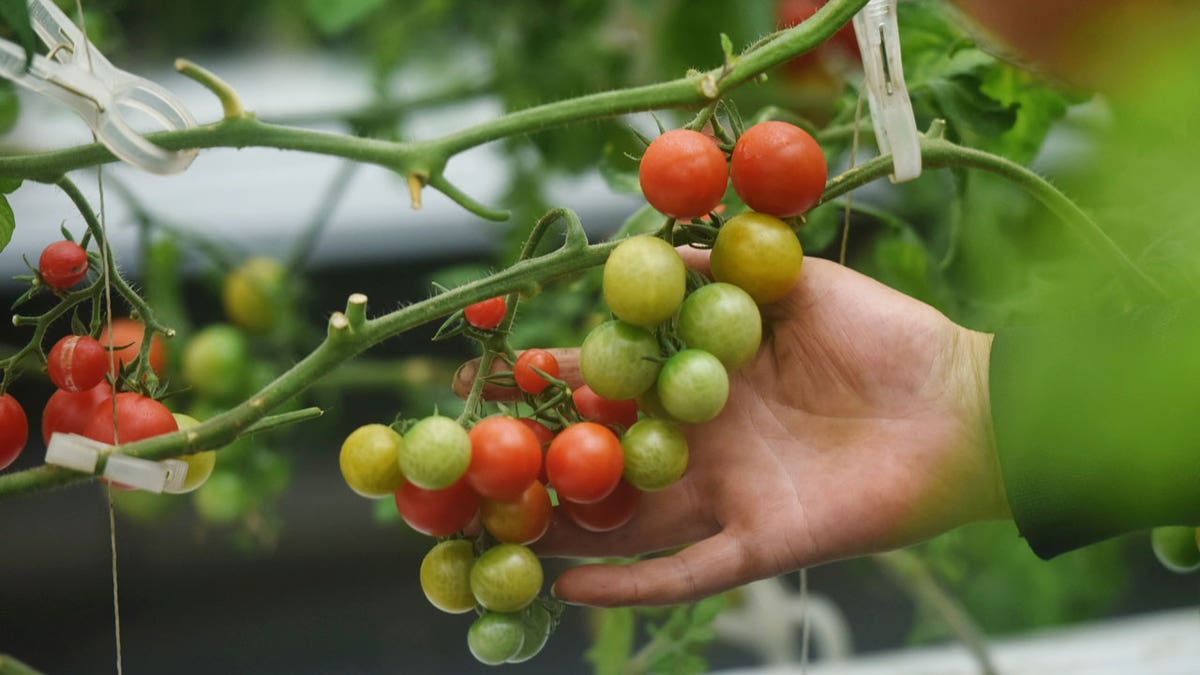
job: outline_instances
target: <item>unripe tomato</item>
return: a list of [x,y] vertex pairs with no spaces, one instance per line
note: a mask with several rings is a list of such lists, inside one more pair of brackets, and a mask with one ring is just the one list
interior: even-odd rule
[[1184,526],[1167,526],[1154,528],[1151,535],[1152,548],[1160,563],[1173,572],[1182,573],[1192,572],[1200,569],[1200,547],[1198,547],[1196,528]]
[[76,392],[58,390],[50,396],[42,414],[42,434],[44,444],[49,445],[51,434],[59,433],[82,434],[93,414],[101,402],[106,402],[111,399],[112,391],[109,383],[101,383],[87,390]]
[[471,461],[472,452],[471,441],[467,431],[454,420],[443,416],[435,415],[420,420],[409,429],[399,452],[399,467],[409,482],[429,490],[438,490],[448,487],[464,475]]
[[692,130],[678,129],[663,134],[649,144],[639,164],[639,180],[644,195],[649,203],[660,212],[673,218],[690,219],[705,215],[715,208],[724,195],[728,178],[728,170],[725,156],[713,138]]
[[470,571],[474,562],[474,548],[472,542],[461,539],[440,542],[431,549],[423,559],[420,568],[420,581],[423,592],[432,605],[443,612],[458,614],[468,612],[475,608],[475,600],[470,588]]
[[711,272],[716,281],[730,283],[744,290],[760,305],[776,302],[786,297],[799,279],[803,258],[803,252],[798,238],[788,225],[774,216],[751,212],[741,214],[730,219],[720,228],[710,256]]
[[183,375],[188,384],[201,396],[222,400],[233,398],[242,393],[248,380],[250,355],[248,339],[240,330],[229,324],[213,324],[199,331],[188,343],[183,353]]
[[513,368],[513,376],[519,389],[524,392],[531,394],[539,394],[551,383],[536,371],[539,370],[553,378],[557,378],[560,371],[559,363],[551,352],[541,349],[529,349],[522,352],[517,358]]
[[[129,318],[117,318],[112,320],[111,342],[117,370],[135,360],[139,355],[144,335],[144,327],[141,321]],[[161,337],[156,333],[152,337],[148,354],[149,366],[157,376],[161,377],[165,374],[167,354]],[[105,325],[98,340],[106,349],[110,346],[109,328]],[[109,372],[116,378],[116,371]]]
[[465,528],[473,519],[479,509],[480,497],[470,487],[463,477],[449,487],[438,490],[426,490],[406,481],[394,494],[397,510],[408,525],[417,531],[430,536],[441,537],[449,536]]
[[250,488],[240,474],[225,470],[215,472],[205,484],[193,494],[193,503],[199,515],[204,519],[212,523],[229,523],[245,517],[255,505]]
[[552,513],[552,505],[547,491],[541,482],[535,481],[515,500],[504,500],[482,499],[480,509],[481,522],[485,529],[496,539],[501,542],[528,545],[540,539],[548,529]]
[[222,299],[225,313],[233,323],[253,332],[267,332],[274,326],[278,313],[275,307],[280,298],[284,281],[285,271],[280,263],[274,259],[265,257],[254,257],[248,259],[226,276],[222,290]]
[[727,371],[716,357],[702,350],[686,349],[674,355],[664,364],[657,383],[657,394],[664,408],[674,419],[691,424],[706,422],[716,417],[722,410],[728,397],[729,383]]
[[116,395],[116,428],[114,429],[113,409],[105,400],[95,408],[83,432],[84,436],[103,443],[114,444],[125,444],[176,431],[178,425],[172,413],[160,402],[136,392],[121,392]]
[[468,647],[474,657],[484,665],[500,665],[513,658],[520,652],[523,645],[525,631],[519,613],[486,612],[473,622],[468,631]]
[[605,300],[615,316],[625,322],[647,328],[653,328],[671,318],[683,300],[686,289],[686,268],[677,251],[661,238],[643,235],[627,238],[613,250],[605,264],[603,274],[603,293]]
[[732,284],[717,282],[705,286],[692,293],[681,306],[677,323],[677,334],[687,347],[706,351],[717,357],[728,370],[733,371],[751,359],[756,354],[761,342],[762,328],[761,314],[753,298],[740,288]]
[[540,603],[534,602],[522,612],[522,622],[524,629],[524,638],[522,647],[515,655],[507,660],[508,663],[522,663],[536,656],[542,649],[548,640],[552,627],[553,619],[549,611]]
[[637,420],[637,403],[632,400],[611,400],[602,397],[585,384],[573,391],[572,396],[573,402],[580,415],[585,419],[605,426],[626,429],[632,426]]
[[623,469],[623,456],[619,439],[609,429],[596,423],[583,422],[567,427],[555,437],[546,456],[547,473],[552,485],[561,498],[581,503],[600,501],[615,488],[621,477]]
[[473,489],[483,497],[489,499],[510,500],[519,498],[536,480],[542,464],[542,454],[540,443],[534,433],[525,425],[513,418],[497,416],[487,418],[479,422],[469,433],[471,449],[470,462],[466,472],[466,479]]
[[498,296],[468,306],[463,310],[465,319],[470,325],[483,330],[491,330],[497,327],[502,321],[507,310],[505,297]]
[[26,443],[28,435],[28,421],[22,406],[11,394],[5,393],[0,398],[0,471],[14,462],[22,451]]
[[644,415],[648,417],[672,422],[676,421],[664,408],[658,396],[657,389],[657,385],[649,389],[635,399],[637,407]]
[[47,357],[47,368],[50,379],[60,389],[72,392],[77,392],[92,388],[103,381],[109,366],[109,353],[99,341],[87,335],[68,335],[60,339],[52,348]]
[[[194,491],[204,484],[210,477],[215,467],[216,459],[216,451],[209,450],[180,456],[176,458],[184,462],[189,466],[183,484],[178,490],[165,490],[169,493],[182,494]],[[191,416],[179,413],[172,414],[175,419],[179,430],[186,430],[199,424],[198,420]]]
[[593,391],[605,398],[612,400],[626,400],[634,398],[654,385],[661,366],[658,360],[660,353],[658,341],[651,332],[643,328],[618,320],[613,320],[601,324],[590,331],[580,348],[579,365],[582,378]]
[[61,292],[77,284],[86,276],[88,269],[88,263],[86,251],[76,243],[68,240],[60,240],[52,243],[45,248],[39,257],[38,273],[43,282],[53,290]]
[[477,602],[487,609],[497,612],[516,612],[530,604],[540,591],[543,581],[543,573],[540,561],[528,548],[520,545],[502,543],[484,552],[475,562],[470,573],[470,588]]
[[752,210],[782,218],[791,217],[805,212],[817,203],[824,191],[827,174],[826,161],[820,146],[807,132],[792,124],[776,121],[767,121],[755,125],[746,130],[736,143],[731,160],[731,178],[735,191]]
[[626,524],[635,515],[642,493],[625,481],[621,481],[608,496],[596,502],[583,504],[564,499],[560,501],[560,506],[571,520],[581,528],[594,532],[606,532],[614,530]]
[[628,430],[621,440],[624,459],[623,478],[629,483],[640,490],[651,491],[663,489],[676,482],[683,474],[687,466],[689,453],[686,439],[678,427],[669,421],[647,418],[640,421]]
[[359,495],[372,499],[386,497],[399,490],[405,479],[399,467],[399,456],[404,444],[402,437],[388,426],[381,424],[368,424],[355,429],[342,444],[339,456],[339,466],[344,479],[349,487]]

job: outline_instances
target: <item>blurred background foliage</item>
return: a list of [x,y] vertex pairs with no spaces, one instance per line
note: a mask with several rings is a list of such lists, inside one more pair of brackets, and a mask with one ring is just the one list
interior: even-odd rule
[[[255,54],[267,50],[324,50],[358,62],[371,73],[381,108],[345,115],[347,129],[381,137],[403,137],[406,108],[382,105],[406,97],[406,73],[444,73],[435,101],[492,97],[508,111],[611,88],[653,83],[720,63],[720,32],[742,47],[778,27],[778,6],[774,1],[660,0],[468,2],[464,0],[319,0],[207,1],[91,0],[84,3],[91,38],[118,64],[221,52]],[[1166,67],[1135,96],[1108,102],[1068,89],[1001,60],[977,43],[940,1],[901,2],[901,25],[906,75],[920,129],[945,119],[947,138],[1041,168],[1091,212],[1132,257],[1182,287],[1195,285],[1195,225],[1195,189],[1160,195],[1189,172],[1195,147],[1178,142],[1178,123],[1198,108],[1200,89],[1178,86],[1195,78],[1178,54],[1162,56]],[[873,184],[853,194],[847,263],[977,329],[992,329],[1047,313],[1119,306],[1125,298],[1118,285],[1037,202],[994,176],[958,170],[929,172],[912,184]],[[235,537],[250,549],[275,541],[282,526],[270,505],[289,481],[286,446],[314,437],[336,439],[352,426],[336,412],[363,404],[384,416],[454,411],[445,383],[467,347],[434,350],[419,331],[318,384],[310,401],[336,411],[314,427],[270,436],[261,451],[221,453],[235,469],[214,477],[196,506],[217,529],[233,527]],[[1130,562],[1148,556],[1145,543],[1110,542],[1045,563],[1033,556],[1010,525],[988,524],[955,531],[918,547],[919,554],[989,632],[1000,633],[1100,616],[1121,604]],[[493,258],[434,262],[394,280],[427,290],[434,281],[450,288],[508,263],[533,220],[551,206],[545,188],[550,177],[600,171],[614,191],[635,190],[637,142],[625,118],[576,124],[502,142],[511,169],[502,204],[514,213]],[[777,68],[766,81],[739,89],[731,99],[746,120],[780,116],[823,131],[832,174],[849,165],[858,98],[852,63],[811,59]],[[234,247],[203,241],[204,273],[185,288],[173,281],[183,235],[152,214],[145,218],[146,289],[155,307],[177,325],[197,327],[226,320],[214,309],[222,282],[243,256]],[[340,302],[341,281],[363,277],[348,270],[321,280],[328,294],[290,276],[279,330],[246,336],[257,368],[239,395],[245,396],[316,344],[323,316]],[[516,347],[574,345],[602,315],[594,273],[543,290],[523,306],[513,342]],[[838,258],[845,204],[841,201],[817,208],[798,227],[807,254]],[[908,632],[915,642],[946,636],[937,617],[919,611]],[[166,499],[122,495],[124,513],[144,518]],[[0,128],[8,128],[19,113],[10,85],[0,84]],[[227,405],[186,391],[179,397],[195,412]],[[661,111],[656,117],[668,128],[689,119],[690,111]],[[864,113],[858,162],[874,154]],[[402,528],[388,502],[376,509],[387,527]],[[649,117],[632,120],[643,133],[657,133]],[[726,204],[731,213],[740,207],[731,191]]]

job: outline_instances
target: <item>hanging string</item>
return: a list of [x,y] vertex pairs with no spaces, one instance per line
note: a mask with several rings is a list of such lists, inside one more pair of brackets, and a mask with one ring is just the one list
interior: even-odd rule
[[[851,149],[849,161],[849,169],[853,169],[856,164],[860,134],[860,129],[864,97],[863,89],[859,88],[853,130]],[[853,189],[846,194],[844,213],[844,224],[839,259],[839,263],[845,266],[846,258],[852,206],[852,199]]]
[[[107,325],[109,364],[109,373],[116,373],[116,358],[113,346],[111,281],[109,273],[110,249],[106,231],[106,215],[102,165],[97,165],[97,180],[99,196],[99,213],[100,235],[97,242],[100,249],[102,273],[105,293],[105,309],[103,314]],[[108,484],[105,490],[107,501],[110,541],[110,551],[113,600],[114,634],[116,653],[116,675],[123,675],[123,665],[119,597],[119,583],[117,546],[113,500],[113,488]],[[93,69],[91,49],[81,0],[76,0],[76,6],[79,26],[84,38],[84,48],[88,63],[89,71]],[[111,381],[111,399],[114,436],[114,444],[119,442],[117,432],[116,381],[113,377]],[[93,131],[93,141],[98,139]]]

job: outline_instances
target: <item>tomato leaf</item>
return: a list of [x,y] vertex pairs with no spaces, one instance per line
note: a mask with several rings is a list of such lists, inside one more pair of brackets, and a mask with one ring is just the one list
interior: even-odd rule
[[333,36],[341,34],[363,22],[379,9],[386,4],[386,0],[306,0],[305,7],[310,18],[319,29],[327,35]]
[[[18,118],[20,109],[19,100],[15,91],[15,85],[9,81],[0,81],[0,134],[6,133],[14,127]],[[0,182],[1,185],[14,179],[6,179]],[[9,192],[12,190],[3,190]]]
[[0,17],[12,28],[25,51],[26,57],[25,68],[28,69],[32,61],[37,44],[37,39],[32,27],[26,0],[0,0]]
[[6,197],[0,194],[0,251],[3,251],[9,243],[15,230],[15,217]]
[[625,667],[630,657],[634,642],[635,616],[633,610],[629,608],[600,610],[600,626],[593,645],[585,654],[585,658],[593,665],[595,675],[620,675],[625,672]]
[[23,183],[23,179],[13,178],[0,178],[0,193],[9,194],[16,191]]
[[632,157],[639,157],[645,148],[634,134],[618,134],[611,137],[605,145],[599,168],[600,174],[610,189],[616,192],[631,193],[639,193],[641,189],[638,172],[640,163]]
[[642,234],[651,234],[663,227],[666,221],[666,217],[647,204],[629,217],[613,237],[613,239]]

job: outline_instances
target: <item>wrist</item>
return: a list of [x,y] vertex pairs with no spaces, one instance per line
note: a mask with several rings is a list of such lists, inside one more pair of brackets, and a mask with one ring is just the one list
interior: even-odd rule
[[980,506],[980,520],[1011,518],[1011,512],[1005,489],[996,445],[991,408],[989,375],[991,351],[994,335],[963,329],[965,335],[963,342],[963,356],[965,368],[962,398],[966,406],[965,417],[971,436],[967,451],[973,455],[976,461]]

